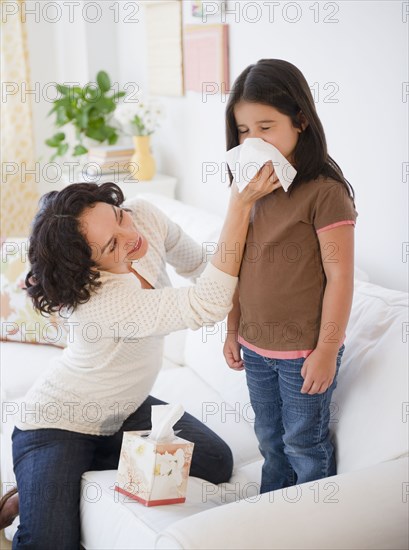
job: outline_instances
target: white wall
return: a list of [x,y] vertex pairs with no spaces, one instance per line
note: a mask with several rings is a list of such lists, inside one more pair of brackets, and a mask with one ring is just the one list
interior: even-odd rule
[[[340,165],[356,192],[356,202],[359,215],[356,230],[356,262],[368,272],[373,282],[398,289],[406,289],[408,264],[402,260],[403,244],[409,240],[407,229],[408,184],[402,174],[408,155],[407,99],[402,98],[403,83],[408,81],[407,24],[402,13],[407,3],[398,1],[279,2],[240,2],[229,0],[229,8],[236,9],[223,21],[220,14],[208,18],[207,23],[190,16],[190,1],[183,2],[184,23],[208,24],[222,22],[229,23],[231,84],[246,66],[263,58],[283,58],[297,65],[317,93],[317,109],[326,131],[330,154]],[[204,98],[198,93],[188,92],[181,98],[160,97],[167,111],[167,119],[152,140],[159,170],[179,177],[178,197],[186,202],[219,214],[224,213],[228,196],[227,184],[222,171],[206,178],[202,174],[207,163],[222,164],[225,150],[224,117],[227,96],[217,95]],[[121,85],[132,83],[146,90],[150,81],[146,69],[145,24],[142,1],[137,14],[132,14],[122,3],[117,14],[108,8],[116,2],[104,2],[104,15],[97,24],[84,23],[84,16],[80,14],[68,32],[67,24],[54,25],[54,42],[58,47],[59,71],[51,61],[53,54],[46,40],[30,43],[33,72],[54,80],[61,71],[61,62],[70,69],[68,78],[73,79],[77,69],[80,80],[86,71],[90,80],[99,68],[106,68]],[[72,48],[63,37],[68,33],[79,38],[82,49]],[[37,107],[36,131],[41,142],[43,112]],[[42,27],[32,23],[29,28],[30,35],[37,36]],[[337,103],[328,102],[328,95],[335,88]],[[332,23],[323,22],[325,18],[339,21]]]

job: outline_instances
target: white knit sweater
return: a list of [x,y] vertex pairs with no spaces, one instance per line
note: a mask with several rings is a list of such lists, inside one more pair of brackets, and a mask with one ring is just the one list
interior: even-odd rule
[[[127,203],[137,227],[148,238],[149,246],[147,254],[140,260],[133,262],[133,268],[155,288],[142,290],[139,279],[133,273],[117,274],[101,271],[101,285],[88,302],[77,307],[65,324],[69,332],[69,344],[30,389],[23,400],[22,412],[16,426],[21,430],[45,428],[56,428],[96,435],[110,435],[116,432],[128,416],[139,407],[149,394],[161,367],[164,335],[185,328],[198,329],[205,323],[213,323],[223,319],[231,308],[237,279],[202,261],[202,248],[152,204],[138,199]],[[196,284],[180,288],[172,288],[166,269],[166,263],[172,264],[179,274],[191,279],[197,278]]]

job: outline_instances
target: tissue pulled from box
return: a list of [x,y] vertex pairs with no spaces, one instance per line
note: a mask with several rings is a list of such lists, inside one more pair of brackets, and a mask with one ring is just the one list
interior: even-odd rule
[[297,173],[294,168],[276,147],[266,142],[260,138],[247,138],[242,144],[226,152],[226,159],[240,193],[256,175],[259,169],[268,161],[272,161],[277,176],[285,192],[286,192],[293,181]]
[[152,428],[149,438],[158,442],[174,439],[175,435],[173,429],[174,424],[183,416],[184,412],[182,405],[178,404],[174,405],[170,404],[164,405],[154,405],[151,409],[151,414]]

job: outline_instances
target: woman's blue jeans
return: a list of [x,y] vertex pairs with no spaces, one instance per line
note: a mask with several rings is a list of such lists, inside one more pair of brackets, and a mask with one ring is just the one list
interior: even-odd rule
[[267,492],[336,475],[336,466],[335,451],[329,430],[331,397],[337,384],[337,378],[345,346],[342,345],[337,356],[335,377],[330,387],[323,394],[314,394],[300,393],[304,380],[300,374],[305,358],[286,360],[266,358],[242,345],[244,363],[251,404],[255,414],[255,431],[259,444],[259,448],[265,460],[262,468],[261,493]]
[[[117,469],[122,441],[122,431],[147,430],[151,428],[151,406],[165,403],[150,396],[133,414],[126,419],[120,431],[111,436],[99,436],[82,434],[77,432],[50,428],[24,431],[15,428],[12,436],[14,469],[19,493],[20,522],[13,540],[12,550],[22,549],[39,550],[78,550],[80,546],[80,518],[79,511],[82,473],[91,470]],[[191,476],[198,477],[216,484],[228,481],[232,474],[233,460],[231,450],[224,441],[201,422],[186,412],[174,427],[178,436],[195,443],[190,472]]]

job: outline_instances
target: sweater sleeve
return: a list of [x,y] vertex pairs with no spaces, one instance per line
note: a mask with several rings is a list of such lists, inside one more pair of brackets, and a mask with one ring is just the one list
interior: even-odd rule
[[213,324],[223,319],[232,308],[232,299],[238,279],[223,272],[209,263],[195,285],[181,288],[141,289],[133,279],[120,280],[113,278],[106,281],[87,303],[79,305],[70,320],[79,323],[81,329],[88,323],[97,324],[100,336],[110,338],[114,337],[136,339],[157,335],[163,335],[186,328],[196,330],[206,324]]
[[204,271],[206,264],[201,244],[200,245],[184,232],[179,225],[167,218],[167,236],[165,242],[167,263],[173,266],[178,274],[186,278],[195,279]]
[[184,232],[182,228],[157,207],[153,204],[145,200],[138,199],[137,201],[128,203],[137,217],[138,212],[143,212],[143,217],[156,227],[158,231],[162,236],[164,243],[166,262],[176,269],[177,274],[193,281],[203,272],[206,266],[206,260],[201,245]]

